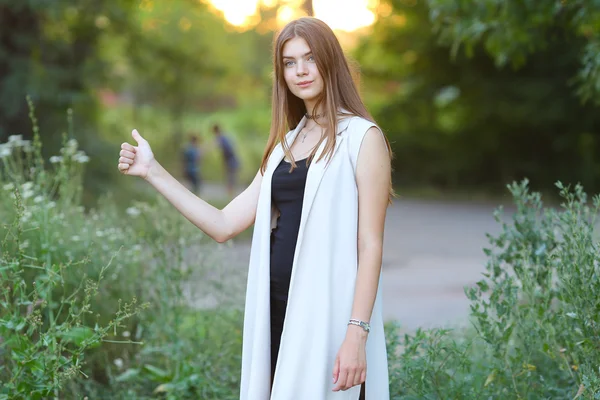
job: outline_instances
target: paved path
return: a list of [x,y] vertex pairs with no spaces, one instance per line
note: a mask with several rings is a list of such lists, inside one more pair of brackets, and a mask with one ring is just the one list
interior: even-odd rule
[[[488,245],[485,233],[497,234],[500,230],[500,225],[494,221],[493,214],[496,203],[433,201],[410,199],[398,199],[389,209],[387,214],[383,260],[383,284],[384,319],[399,321],[403,329],[412,330],[421,327],[462,324],[466,322],[469,310],[469,304],[464,293],[464,287],[473,284],[480,279],[486,260],[482,250]],[[248,240],[220,246],[220,252],[226,262],[239,278],[241,282],[245,282],[250,245]],[[512,208],[507,208],[505,220],[511,219]],[[244,286],[240,282],[238,290],[243,294]]]
[[[384,318],[396,320],[404,327],[410,330],[417,328],[461,323],[465,323],[469,310],[469,303],[464,293],[464,287],[478,281],[485,269],[486,258],[482,251],[488,244],[485,233],[497,234],[501,226],[493,219],[493,212],[496,206],[492,204],[411,200],[401,200],[388,210],[386,225],[383,262],[383,282]],[[505,220],[511,217],[507,209]]]

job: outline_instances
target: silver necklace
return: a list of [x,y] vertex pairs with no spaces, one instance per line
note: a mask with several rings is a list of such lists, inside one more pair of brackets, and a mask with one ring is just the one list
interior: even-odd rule
[[306,129],[303,133],[302,142],[303,144],[308,134],[309,133],[315,129],[315,127],[320,126],[317,124],[315,124],[311,129],[307,130]]

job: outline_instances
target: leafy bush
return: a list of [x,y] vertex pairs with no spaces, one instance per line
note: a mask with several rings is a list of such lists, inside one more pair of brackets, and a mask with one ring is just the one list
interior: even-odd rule
[[[76,140],[65,137],[61,153],[45,161],[42,157],[37,124],[32,112],[34,127],[33,143],[14,135],[0,147],[0,220],[6,222],[0,230],[0,399],[89,396],[131,399],[158,394],[173,398],[224,398],[237,390],[241,349],[241,312],[228,301],[233,296],[222,283],[222,276],[214,271],[220,260],[214,244],[163,200],[147,203],[135,202],[128,207],[116,204],[109,194],[98,201],[98,208],[85,210],[81,205],[82,183],[87,155],[80,151]],[[198,309],[190,306],[190,292],[213,293],[218,284],[215,303]]]
[[600,254],[595,231],[600,199],[596,196],[590,204],[581,186],[577,185],[572,190],[557,183],[563,202],[560,208],[544,206],[539,193],[530,193],[527,181],[509,185],[516,207],[512,224],[501,223],[501,208],[494,217],[504,228],[497,237],[489,236],[491,248],[484,250],[489,258],[483,279],[465,292],[471,301],[471,315],[474,329],[464,332],[435,329],[405,336],[401,341],[397,330],[390,330],[389,337],[392,349],[402,348],[401,352],[390,351],[393,399],[477,399],[500,398],[529,399],[600,399],[600,351],[598,346],[600,317]]
[[107,243],[107,250],[90,247],[82,209],[76,206],[81,187],[79,164],[87,162],[87,156],[78,150],[76,140],[66,141],[60,155],[50,159],[56,164],[51,173],[44,168],[37,126],[33,118],[35,128],[33,144],[14,135],[0,149],[2,164],[0,179],[0,220],[10,222],[1,228],[0,257],[0,274],[2,285],[0,289],[0,377],[3,384],[0,390],[0,398],[40,398],[57,395],[66,382],[84,373],[83,362],[86,351],[98,346],[115,331],[143,309],[134,298],[128,303],[116,299],[110,303],[110,308],[98,314],[97,299],[103,297],[99,284],[109,271],[116,253]]

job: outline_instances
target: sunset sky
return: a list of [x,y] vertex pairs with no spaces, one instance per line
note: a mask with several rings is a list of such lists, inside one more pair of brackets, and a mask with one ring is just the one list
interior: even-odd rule
[[[374,24],[375,18],[374,10],[378,7],[379,0],[313,0],[313,5],[315,17],[322,19],[333,29],[351,31]],[[243,27],[255,21],[259,7],[268,8],[277,7],[277,22],[282,25],[301,15],[302,0],[206,0],[223,13],[224,17],[230,24]]]

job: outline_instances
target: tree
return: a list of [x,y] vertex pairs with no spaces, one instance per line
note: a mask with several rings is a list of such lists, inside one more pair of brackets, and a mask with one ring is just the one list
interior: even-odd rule
[[314,16],[313,1],[311,0],[304,0],[303,7],[306,12],[308,16]]
[[600,188],[600,140],[595,130],[600,124],[600,117],[592,104],[581,105],[568,82],[578,68],[580,51],[586,44],[583,38],[573,38],[569,32],[556,31],[546,47],[530,55],[520,69],[498,68],[481,45],[473,44],[470,57],[459,51],[452,60],[449,56],[451,46],[440,44],[429,20],[432,11],[422,2],[406,0],[387,1],[391,13],[379,19],[371,33],[355,51],[362,67],[365,94],[371,108],[392,142],[396,156],[394,162],[396,179],[402,184],[433,185],[444,188],[470,188],[502,190],[507,182],[528,176],[535,186],[549,189],[558,178],[568,183],[579,181],[591,188]]
[[93,82],[101,76],[105,66],[96,57],[101,36],[110,31],[119,31],[127,28],[132,14],[134,3],[127,0],[76,0],[53,2],[31,0],[19,2],[0,0],[0,58],[0,142],[10,134],[30,135],[31,130],[25,98],[27,94],[31,95],[41,116],[42,133],[47,142],[60,136],[66,125],[66,112],[68,108],[76,108],[75,115],[80,127],[93,123],[96,108],[91,91]]
[[481,44],[494,59],[498,67],[503,67],[509,64],[516,68],[524,66],[529,58],[535,54],[547,50],[555,39],[563,36],[580,47],[578,57],[581,65],[571,78],[577,83],[577,93],[584,101],[593,100],[596,104],[600,104],[600,20],[600,2],[596,0],[552,0],[544,1],[496,0],[427,0],[431,9],[430,15],[436,31],[443,42],[452,46],[452,53],[455,57],[460,47],[465,49],[466,54],[471,55],[474,46]]

